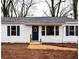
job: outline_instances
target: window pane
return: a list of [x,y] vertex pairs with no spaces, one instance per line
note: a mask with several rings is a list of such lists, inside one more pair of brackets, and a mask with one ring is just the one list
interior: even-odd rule
[[16,36],[16,26],[11,26],[11,35]]
[[70,35],[74,35],[74,31],[70,31]]
[[68,36],[68,26],[66,26],[66,36]]
[[10,36],[10,26],[7,26],[7,35]]
[[78,26],[76,26],[75,31],[77,37],[78,35]]
[[56,35],[59,35],[59,26],[56,26]]
[[45,26],[42,26],[42,30],[45,30]]
[[47,30],[47,35],[54,35],[54,27],[52,26],[47,26],[46,32]]
[[50,26],[47,26],[46,31],[47,29],[47,35],[51,35],[50,30]]
[[59,31],[56,31],[56,35],[59,35]]
[[17,36],[20,36],[20,26],[17,26]]
[[52,35],[54,35],[54,26],[52,26]]
[[16,35],[16,31],[11,31],[11,35],[14,36]]
[[16,26],[11,26],[11,30],[16,30]]
[[73,35],[74,35],[74,26],[70,26],[70,31],[69,29],[70,33],[68,34]]
[[45,35],[45,31],[42,31],[42,35]]
[[45,35],[45,26],[42,26],[42,35]]
[[59,26],[56,26],[56,30],[59,30]]
[[74,30],[74,26],[70,26],[70,30]]

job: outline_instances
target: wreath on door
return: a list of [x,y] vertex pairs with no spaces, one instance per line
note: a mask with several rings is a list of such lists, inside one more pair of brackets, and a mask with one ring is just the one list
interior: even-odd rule
[[34,30],[34,32],[37,32],[37,27],[35,27]]

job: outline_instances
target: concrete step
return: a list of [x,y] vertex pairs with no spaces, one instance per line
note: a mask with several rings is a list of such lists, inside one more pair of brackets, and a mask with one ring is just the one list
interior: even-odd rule
[[32,45],[35,45],[38,44],[36,45],[41,44],[43,43],[37,41],[33,41],[29,43]]

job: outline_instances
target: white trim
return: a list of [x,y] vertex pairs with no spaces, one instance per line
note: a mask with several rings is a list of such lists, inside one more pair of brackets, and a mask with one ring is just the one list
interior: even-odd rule
[[[45,35],[42,35],[42,36],[59,36],[59,35],[56,35],[56,25],[52,25],[52,26],[54,26],[54,35],[47,35],[47,26],[49,26],[49,25],[45,26]],[[60,26],[57,25],[60,28]],[[59,30],[59,33],[60,33],[60,30]],[[42,28],[42,25],[41,28]],[[50,25],[51,26],[51,25]],[[42,30],[42,29],[41,29]],[[42,33],[41,34],[42,34]]]
[[43,30],[42,31],[42,27],[46,28],[44,27],[46,26],[41,26],[41,35],[44,36],[46,35],[42,35],[42,32],[44,31],[45,33],[45,29]]
[[77,23],[78,25],[78,22],[65,22],[68,24],[72,24]]
[[[20,26],[18,25],[8,25],[6,26],[10,26],[10,36],[17,36],[17,26]],[[11,33],[12,31],[16,31],[16,35],[12,35]],[[11,27],[14,26],[16,27],[16,30],[12,30]],[[7,34],[7,36],[8,36],[8,35]]]

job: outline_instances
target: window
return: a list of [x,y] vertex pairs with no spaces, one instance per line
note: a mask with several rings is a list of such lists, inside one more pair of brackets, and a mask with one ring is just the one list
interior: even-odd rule
[[56,26],[56,35],[59,35],[59,26]]
[[45,26],[42,26],[42,35],[45,35]]
[[20,34],[20,27],[18,26],[7,26],[7,35],[10,36],[19,36]]
[[47,30],[46,28],[47,32],[47,35],[54,35],[54,26],[47,26]]
[[66,26],[66,36],[78,36],[78,26]]
[[49,35],[59,35],[59,26],[47,26],[46,29],[46,34]]
[[46,26],[46,30],[45,31],[45,26],[42,26],[42,35],[44,36],[46,32],[46,35],[59,35],[59,26]]

